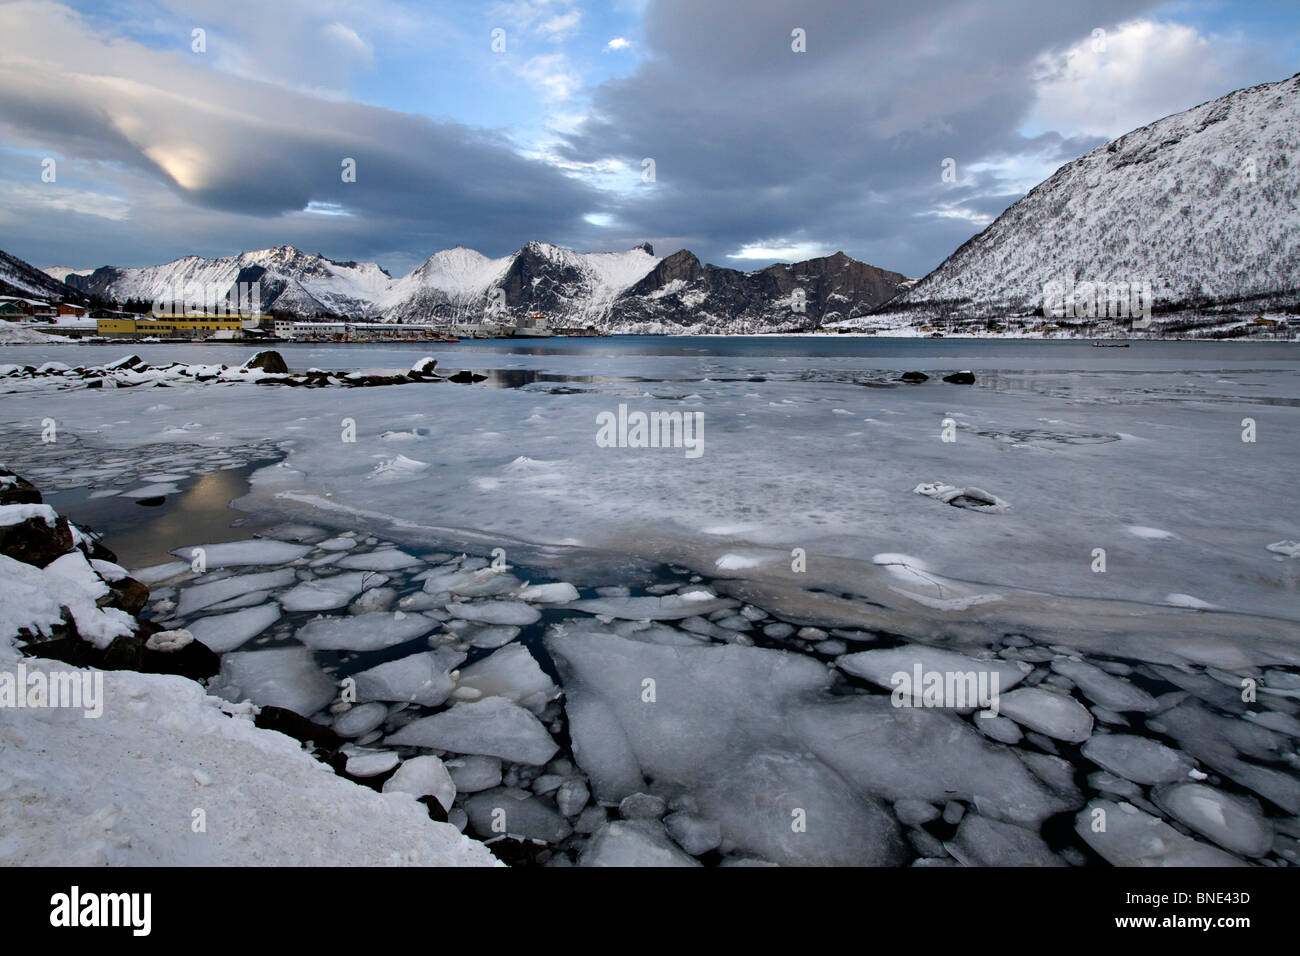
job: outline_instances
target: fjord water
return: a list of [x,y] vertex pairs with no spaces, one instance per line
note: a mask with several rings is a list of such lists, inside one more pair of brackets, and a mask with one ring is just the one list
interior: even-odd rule
[[[1294,767],[1295,691],[1300,685],[1299,523],[1288,503],[1300,440],[1300,348],[1284,343],[1136,343],[1124,350],[1063,342],[766,338],[486,341],[436,347],[439,369],[488,371],[486,382],[319,389],[207,384],[83,391],[15,387],[0,407],[10,467],[122,519],[137,495],[166,493],[152,554],[228,540],[237,565],[194,577],[184,562],[145,573],[166,626],[191,628],[226,654],[211,693],[287,706],[324,723],[340,677],[387,667],[372,700],[337,727],[363,726],[356,758],[384,767],[432,749],[477,755],[509,743],[496,788],[478,793],[466,779],[453,809],[483,839],[494,833],[479,817],[508,798],[513,824],[569,861],[714,863],[755,857],[789,863],[1196,864],[1292,859],[1300,790]],[[888,674],[955,667],[997,671],[1006,681],[997,719],[957,706],[896,706]],[[600,417],[658,410],[702,415],[703,455],[678,447],[603,447],[597,438]],[[295,346],[281,349],[292,368],[408,368],[428,346]],[[239,541],[252,527],[222,529],[211,507],[189,528],[185,495],[259,463],[230,516],[250,515],[269,540]],[[244,362],[250,350],[223,346],[138,346],[146,362]],[[9,361],[110,362],[123,346],[5,351]],[[920,491],[937,484],[982,489],[1005,506],[978,511]],[[619,831],[606,808],[628,798],[675,812]],[[580,600],[528,609],[525,582],[555,581]],[[449,745],[425,720],[479,716],[477,734]],[[540,719],[524,752],[507,699],[526,704]],[[480,580],[488,554],[500,547],[514,573]],[[410,683],[442,689],[417,707],[401,703]],[[943,374],[971,368],[975,385],[947,384]],[[58,421],[59,441],[40,442],[42,419]],[[1157,814],[1195,830],[1223,849],[1170,828]],[[1258,702],[1237,697],[1240,681],[1259,683]],[[808,814],[808,830],[791,831],[791,810]],[[294,566],[269,569],[290,543]],[[925,371],[923,384],[900,383],[905,370]],[[656,681],[658,707],[644,699],[646,678]],[[496,699],[475,711],[474,692]],[[1098,810],[1116,825],[1095,830]]]

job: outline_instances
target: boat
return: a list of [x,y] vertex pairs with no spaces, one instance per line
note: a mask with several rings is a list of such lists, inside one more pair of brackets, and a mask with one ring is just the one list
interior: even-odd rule
[[542,313],[532,313],[527,318],[519,320],[514,326],[507,327],[506,334],[512,337],[550,337],[555,334],[549,329],[546,315]]
[[1094,341],[1091,347],[1102,348],[1122,348],[1129,347],[1130,343],[1125,342],[1103,343]]

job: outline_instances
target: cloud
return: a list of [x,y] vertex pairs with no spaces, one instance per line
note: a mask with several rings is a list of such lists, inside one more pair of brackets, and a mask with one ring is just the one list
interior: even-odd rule
[[[129,188],[129,206],[160,215],[159,220],[137,216],[152,234],[142,247],[183,221],[173,253],[228,243],[223,252],[235,251],[254,235],[305,245],[313,236],[354,257],[393,247],[393,235],[402,236],[411,256],[462,243],[499,255],[536,236],[575,242],[591,228],[581,217],[597,205],[599,192],[540,160],[523,157],[503,134],[322,96],[212,70],[188,52],[156,50],[99,32],[71,10],[50,3],[0,4],[0,142],[69,158],[94,175],[116,177]],[[76,200],[65,199],[63,210],[118,218],[114,201],[92,202],[83,188]],[[541,83],[554,83],[556,96],[566,93],[561,69],[543,58],[536,65]],[[121,233],[89,231],[83,241],[89,245],[97,234],[103,247],[121,252]],[[52,235],[46,220],[34,216],[25,221],[26,232]],[[341,173],[344,159],[356,160],[356,182],[344,182]]]
[[[1140,19],[1126,22],[1064,48],[1043,53],[1035,60],[1035,102],[1026,121],[1026,128],[1114,138],[1142,125],[1218,97],[1231,90],[1259,82],[1261,63],[1267,64],[1271,57],[1240,36],[1208,36],[1187,25]],[[1282,79],[1286,69],[1279,64],[1274,79]]]
[[770,261],[774,260],[791,262],[826,256],[835,251],[819,242],[792,242],[788,240],[766,240],[761,242],[749,244],[730,254],[725,258],[736,260],[759,260]]
[[533,56],[516,69],[517,74],[536,88],[548,106],[562,103],[571,98],[581,85],[581,78],[571,66],[563,52]]
[[606,45],[605,50],[614,51],[620,50],[628,48],[631,44],[626,38],[620,36],[610,39]]

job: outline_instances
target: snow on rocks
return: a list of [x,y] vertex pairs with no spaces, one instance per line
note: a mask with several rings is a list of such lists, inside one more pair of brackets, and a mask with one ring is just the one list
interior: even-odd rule
[[460,754],[476,754],[499,757],[510,762],[537,765],[545,764],[558,751],[558,747],[540,722],[527,710],[501,697],[488,697],[477,701],[458,703],[446,711],[417,720],[403,727],[387,738],[387,743],[394,746],[414,746],[445,750]]
[[231,613],[206,616],[191,622],[188,628],[195,638],[215,652],[222,653],[235,650],[264,631],[281,618],[280,606],[274,601]]
[[297,630],[295,636],[302,644],[317,650],[336,650],[369,651],[382,649],[404,643],[428,633],[436,625],[433,620],[420,614],[397,612],[372,612],[340,617],[318,617],[308,622]]
[[[122,702],[91,722],[68,708],[12,709],[0,723],[0,748],[5,754],[5,799],[0,800],[0,866],[38,865],[55,858],[70,866],[430,865],[499,866],[485,846],[462,836],[454,827],[434,822],[408,794],[381,794],[330,774],[289,736],[255,727],[246,712],[224,713],[199,685],[181,677],[121,671],[104,674],[107,698]],[[196,841],[188,826],[160,826],[158,807],[221,806],[223,823]],[[105,813],[105,781],[112,781],[114,812]]]
[[974,487],[958,487],[940,482],[919,483],[913,490],[914,493],[934,498],[939,501],[960,508],[988,513],[1000,513],[1010,510],[1010,503],[982,489]]
[[99,605],[97,589],[88,592],[76,578],[51,572],[49,568],[39,568],[0,554],[0,592],[4,596],[0,603],[0,641],[24,632],[34,636],[52,636],[56,628],[63,624],[65,611],[69,612],[80,636],[98,649],[105,649],[118,637],[130,636],[136,628],[136,620],[124,611]]
[[1130,804],[1094,799],[1076,816],[1075,831],[1094,850],[1114,866],[1239,866],[1245,864],[1239,858],[1182,834],[1157,817],[1142,811]]
[[1155,802],[1173,818],[1231,852],[1249,857],[1260,857],[1269,853],[1273,846],[1274,829],[1271,823],[1245,801],[1203,784],[1187,782],[1160,789],[1155,794]]
[[1092,733],[1093,717],[1085,707],[1072,697],[1035,687],[1025,687],[1002,696],[1000,700],[1001,713],[1027,728],[1055,739],[1075,743],[1087,740]]
[[256,651],[239,651],[225,654],[222,658],[220,671],[208,687],[210,692],[233,702],[251,700],[254,704],[279,706],[304,716],[309,716],[324,707],[335,695],[335,682],[317,666],[312,651],[304,647],[287,647]]

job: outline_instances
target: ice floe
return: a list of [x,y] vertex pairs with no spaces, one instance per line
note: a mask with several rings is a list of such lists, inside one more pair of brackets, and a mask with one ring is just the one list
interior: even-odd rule
[[311,650],[303,647],[286,647],[263,650],[230,652],[222,656],[220,671],[209,685],[209,692],[231,701],[249,700],[258,705],[272,705],[288,709],[304,716],[310,716],[325,706],[336,694],[335,682],[317,666]]
[[1035,687],[1024,687],[1002,696],[1000,700],[1001,713],[1025,727],[1055,739],[1076,743],[1086,740],[1092,734],[1093,718],[1089,711],[1076,700],[1069,696]]
[[546,763],[559,749],[543,726],[531,712],[501,697],[489,697],[478,701],[459,703],[445,711],[410,723],[387,738],[389,745],[426,747],[462,754],[475,754],[498,757],[512,762],[539,765]]
[[322,617],[311,620],[297,630],[295,636],[302,643],[317,650],[341,650],[364,651],[376,650],[404,643],[426,634],[436,626],[436,622],[422,614],[398,612],[374,612],[338,617]]
[[365,588],[378,586],[387,582],[388,576],[375,572],[351,572],[305,581],[277,597],[286,611],[319,611],[335,609],[346,605]]
[[188,628],[196,639],[217,653],[223,653],[235,650],[264,631],[281,618],[281,609],[274,601],[234,612],[203,617],[189,623]]

